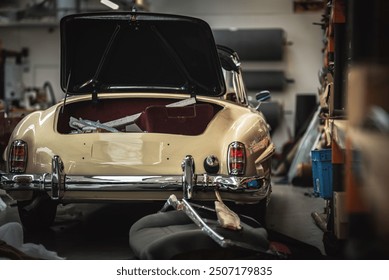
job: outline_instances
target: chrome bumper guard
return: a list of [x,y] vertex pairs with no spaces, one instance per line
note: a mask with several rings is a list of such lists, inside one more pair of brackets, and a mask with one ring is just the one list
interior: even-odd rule
[[264,197],[267,193],[267,188],[261,188],[269,183],[264,176],[246,177],[238,177],[223,175],[194,174],[194,161],[192,156],[186,156],[182,163],[183,175],[163,176],[93,176],[65,175],[63,162],[59,156],[54,156],[52,160],[52,173],[38,174],[2,174],[0,181],[0,188],[9,191],[19,191],[26,190],[45,191],[49,193],[52,199],[61,199],[64,195],[65,191],[179,191],[183,191],[183,197],[187,199],[192,198],[194,190],[204,190],[217,188],[222,191],[245,192],[264,192]]

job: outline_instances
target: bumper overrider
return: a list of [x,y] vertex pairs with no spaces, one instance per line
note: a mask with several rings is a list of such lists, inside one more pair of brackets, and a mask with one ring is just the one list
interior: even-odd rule
[[[269,180],[264,176],[242,177],[223,175],[195,174],[194,165],[194,161],[192,156],[186,156],[182,163],[183,175],[143,176],[102,176],[98,175],[94,176],[68,175],[64,174],[64,164],[59,156],[52,157],[52,172],[41,174],[1,174],[0,188],[6,191],[12,195],[12,192],[35,191],[47,192],[52,199],[57,200],[65,199],[68,192],[74,193],[81,192],[117,192],[136,193],[145,192],[151,199],[155,199],[152,193],[159,193],[160,199],[165,199],[173,192],[182,192],[182,196],[187,199],[191,199],[202,198],[201,193],[212,191],[216,188],[221,192],[227,194],[227,199],[236,200],[237,197],[240,202],[252,203],[256,202],[268,196],[271,191]],[[165,194],[162,197],[161,192]]]

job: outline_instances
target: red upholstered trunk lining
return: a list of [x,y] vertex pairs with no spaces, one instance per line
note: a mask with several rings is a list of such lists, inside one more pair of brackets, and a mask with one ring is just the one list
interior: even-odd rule
[[143,131],[151,133],[166,133],[188,135],[197,135],[203,132],[216,113],[222,109],[222,107],[214,104],[208,104],[197,102],[196,104],[183,107],[166,107],[166,105],[179,101],[180,100],[167,99],[127,98],[129,99],[101,99],[95,104],[90,101],[85,101],[66,104],[63,113],[59,113],[57,127],[58,132],[62,134],[68,134],[73,130],[69,125],[70,117],[86,119],[86,120],[99,121],[102,123],[114,120],[136,114],[142,113],[141,117],[135,122]]
[[152,133],[167,133],[171,134],[198,135],[203,133],[207,126],[214,116],[214,111],[212,105],[206,104],[196,104],[191,106],[181,107],[167,107],[158,105],[148,106],[142,114],[137,124],[146,131]]

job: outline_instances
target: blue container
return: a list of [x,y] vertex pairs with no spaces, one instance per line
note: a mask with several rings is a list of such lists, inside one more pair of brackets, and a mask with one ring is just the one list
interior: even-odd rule
[[324,149],[320,150],[311,150],[312,165],[312,169],[313,183],[314,193],[319,195],[321,198],[328,199],[332,198],[333,194],[332,181],[332,158],[331,149]]

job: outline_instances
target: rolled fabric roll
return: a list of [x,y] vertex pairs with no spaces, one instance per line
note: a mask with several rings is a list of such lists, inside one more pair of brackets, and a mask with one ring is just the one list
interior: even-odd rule
[[284,30],[279,28],[271,28],[267,29],[214,29],[213,33],[217,44],[228,46],[237,52],[241,60],[268,61],[280,61],[283,59],[284,47],[286,42]]
[[284,71],[273,70],[269,71],[264,71],[243,71],[243,77],[246,86],[248,90],[253,91],[269,90],[270,91],[283,91],[287,83],[287,79],[285,75]]

